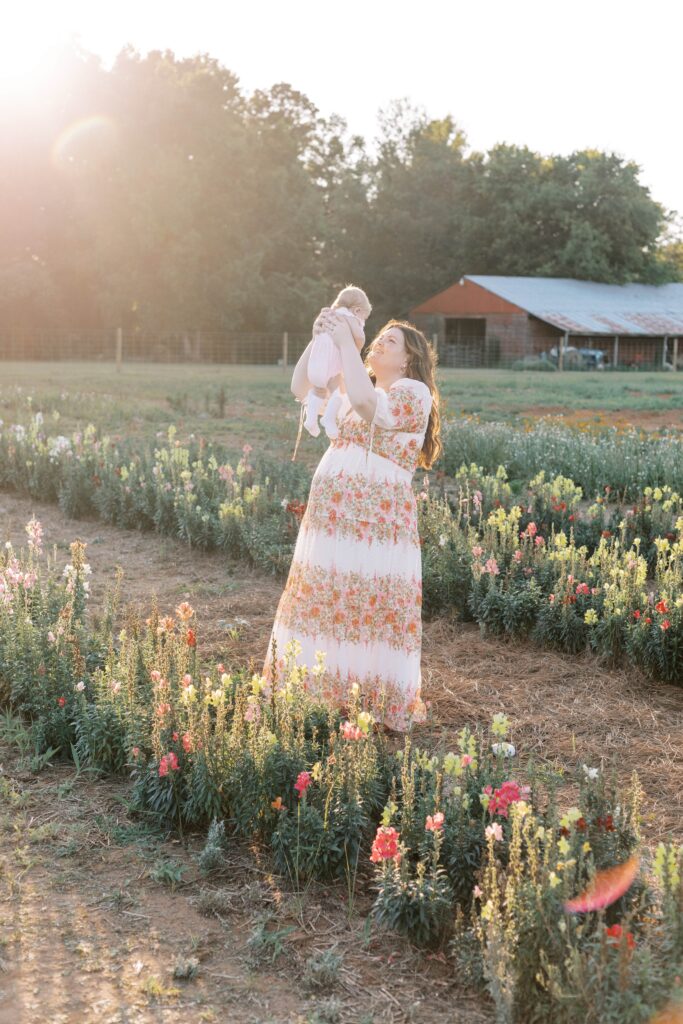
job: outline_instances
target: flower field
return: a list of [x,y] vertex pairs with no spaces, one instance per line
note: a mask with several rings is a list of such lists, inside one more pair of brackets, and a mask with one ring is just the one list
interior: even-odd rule
[[[346,709],[334,712],[303,684],[295,643],[287,650],[284,677],[271,689],[258,674],[201,659],[201,625],[192,606],[183,600],[167,615],[156,609],[143,621],[128,612],[121,627],[116,586],[103,613],[93,620],[88,610],[91,571],[82,542],[74,542],[65,566],[42,553],[42,526],[33,519],[26,525],[27,551],[5,547],[0,574],[0,662],[3,702],[30,724],[34,756],[45,763],[60,755],[100,777],[130,776],[132,812],[180,835],[205,829],[209,835],[199,863],[207,874],[219,868],[229,844],[241,839],[260,851],[297,893],[313,880],[332,880],[350,892],[367,889],[376,892],[369,919],[408,938],[419,947],[443,950],[459,980],[489,995],[498,1020],[650,1020],[677,993],[683,942],[681,847],[664,841],[650,851],[641,839],[642,793],[637,777],[622,791],[601,767],[578,764],[572,804],[559,794],[564,779],[548,765],[537,765],[515,746],[512,721],[497,712],[487,729],[463,727],[452,750],[429,750],[412,741],[391,745],[352,687]],[[315,670],[324,686],[324,653]]]
[[[641,458],[643,486],[605,484],[601,492],[587,492],[571,478],[542,471],[512,483],[503,464],[492,473],[476,463],[448,467],[459,425],[447,431],[445,469],[423,479],[420,494],[420,531],[423,548],[425,609],[433,615],[454,611],[463,618],[473,618],[484,631],[520,637],[573,654],[588,648],[613,664],[632,663],[653,679],[678,684],[683,682],[683,498],[665,478],[676,478],[683,463],[678,440],[647,441],[660,446],[659,458]],[[224,450],[197,439],[182,444],[173,428],[153,446],[101,436],[93,425],[70,436],[47,434],[40,413],[27,424],[4,426],[0,438],[0,485],[40,499],[57,501],[64,512],[75,518],[96,514],[104,521],[126,528],[146,529],[181,538],[194,548],[218,549],[273,573],[286,573],[310,484],[309,470],[295,463],[278,464],[255,455],[251,445],[245,445],[240,458],[230,463]],[[596,449],[582,459],[610,466],[601,439],[578,439],[577,446]]]
[[[287,568],[310,486],[310,468],[254,451],[259,444],[210,443],[181,429],[117,436],[88,423],[64,433],[47,405],[0,426],[0,489],[55,508],[54,519],[95,537],[50,549],[55,530],[28,516],[20,543],[4,547],[0,563],[0,700],[4,708],[0,758],[39,779],[55,769],[88,778],[94,794],[116,785],[131,824],[179,843],[186,863],[162,857],[147,871],[159,886],[181,890],[189,870],[198,901],[229,936],[235,906],[220,903],[237,855],[249,887],[268,877],[279,909],[252,919],[249,952],[283,984],[295,962],[309,1002],[295,1006],[282,997],[277,1017],[235,1010],[234,1020],[387,1021],[629,1021],[662,1024],[680,1012],[683,941],[682,835],[675,807],[679,797],[683,664],[683,504],[678,435],[624,430],[578,430],[550,423],[516,429],[464,418],[448,425],[444,464],[417,481],[425,590],[425,695],[432,704],[429,721],[404,740],[384,736],[379,708],[373,715],[353,689],[344,708],[333,712],[304,681],[293,644],[282,679],[272,690],[259,675],[264,632],[275,608],[263,612],[263,631],[249,639],[249,622],[234,615],[219,635],[209,597],[200,615],[190,591],[157,602],[140,563],[133,608],[125,577],[111,575],[106,598],[97,559],[97,529],[116,547],[118,529],[141,531],[140,546],[167,545],[171,562],[180,543],[203,565],[249,566],[253,586],[274,602]],[[203,975],[198,956],[178,957],[171,982],[147,982],[146,1003],[170,1014]],[[366,1007],[345,980],[344,962],[362,974],[363,946],[403,965],[393,1003],[378,980],[366,982]],[[320,899],[353,945],[323,944],[305,920]],[[491,681],[460,690],[473,651],[492,661]],[[20,785],[0,772],[6,816],[20,809]],[[7,917],[0,922],[0,966],[15,943]],[[623,758],[600,760],[600,717],[582,724],[600,705],[607,749]],[[306,933],[316,946],[304,963],[289,937]],[[550,673],[543,687],[537,677],[513,676],[513,664]],[[582,673],[603,687],[593,703],[579,684]],[[454,635],[463,636],[459,659],[448,648]],[[631,699],[635,721],[619,722],[626,704]],[[323,651],[314,670],[324,691]],[[240,611],[239,589],[230,607]]]

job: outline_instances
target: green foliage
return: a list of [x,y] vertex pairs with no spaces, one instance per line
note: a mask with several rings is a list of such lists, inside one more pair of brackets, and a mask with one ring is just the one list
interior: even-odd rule
[[[40,118],[31,120],[30,145],[13,145],[5,162],[5,199],[11,215],[0,255],[0,318],[14,325],[123,326],[136,344],[152,348],[148,333],[219,329],[269,331],[308,329],[312,313],[331,298],[342,281],[361,278],[373,301],[377,318],[400,314],[467,272],[575,277],[616,282],[672,280],[681,274],[672,246],[657,247],[668,216],[640,182],[638,165],[615,155],[587,149],[564,156],[538,154],[525,146],[495,145],[485,154],[468,150],[466,137],[450,115],[432,121],[402,102],[381,113],[377,154],[372,157],[339,117],[322,118],[311,100],[285,83],[247,95],[232,72],[207,54],[181,59],[168,50],[141,55],[128,47],[109,70],[74,46],[63,51],[52,87],[46,87]],[[64,128],[82,120],[84,96],[99,112],[86,131],[63,136],[51,162],[30,157],[50,150]],[[25,109],[20,105],[5,118],[6,137],[26,139]]]

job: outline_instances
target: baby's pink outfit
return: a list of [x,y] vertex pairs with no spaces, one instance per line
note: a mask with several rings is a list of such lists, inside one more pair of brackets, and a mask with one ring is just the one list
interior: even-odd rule
[[[342,372],[342,365],[339,351],[332,338],[328,333],[324,332],[314,337],[312,348],[309,355],[307,374],[310,384],[317,388],[327,388],[329,380]],[[362,330],[363,324],[350,310],[344,307],[335,307],[334,312],[357,320]]]

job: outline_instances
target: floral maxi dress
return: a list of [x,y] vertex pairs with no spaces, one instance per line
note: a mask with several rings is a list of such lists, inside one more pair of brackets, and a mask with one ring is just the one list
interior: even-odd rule
[[[382,708],[386,724],[402,730],[425,713],[420,691],[422,577],[416,501],[411,483],[427,428],[432,399],[425,383],[402,377],[387,392],[376,386],[377,408],[371,424],[352,410],[346,396],[338,435],[323,456],[313,477],[308,503],[302,519],[288,579],[277,610],[263,674],[272,679],[272,642],[275,638],[280,674],[286,644],[293,639],[301,643],[300,660],[308,669],[308,686],[320,687],[324,699],[340,704],[347,703],[350,688],[355,682],[370,705]],[[318,651],[325,652],[325,672],[321,677],[312,672]]]

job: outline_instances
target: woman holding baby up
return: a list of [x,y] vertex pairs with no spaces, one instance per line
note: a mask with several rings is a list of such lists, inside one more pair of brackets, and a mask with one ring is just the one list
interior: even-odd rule
[[[338,416],[338,431],[316,469],[296,545],[289,576],[277,610],[264,672],[270,678],[273,638],[280,664],[286,643],[295,638],[302,646],[300,661],[310,669],[316,664],[316,652],[324,651],[326,671],[320,684],[310,677],[310,685],[320,685],[324,699],[342,705],[348,702],[349,689],[355,682],[371,706],[383,708],[385,725],[402,730],[425,715],[420,689],[422,577],[416,501],[411,482],[417,465],[428,469],[440,454],[438,394],[435,383],[435,353],[423,334],[411,324],[391,320],[373,340],[364,364],[347,316],[326,308],[315,321],[314,334],[326,333],[332,338],[340,359],[344,391]],[[291,391],[302,402],[312,388],[306,371],[315,337],[295,366]]]

